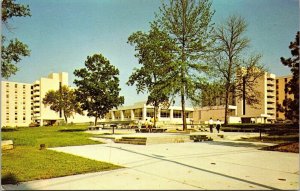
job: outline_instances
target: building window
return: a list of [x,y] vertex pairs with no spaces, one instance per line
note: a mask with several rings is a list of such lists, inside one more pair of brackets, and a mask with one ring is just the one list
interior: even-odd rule
[[173,118],[181,118],[181,111],[173,111]]
[[25,87],[27,86],[23,85],[23,89],[27,88]]
[[160,115],[160,117],[169,118],[170,117],[170,113],[169,110],[163,110],[162,108]]
[[16,111],[18,108],[16,105],[15,107]]
[[6,83],[6,87],[9,87],[9,83]]
[[6,108],[7,109],[9,109],[8,105]]
[[23,108],[24,111],[26,109],[24,105]]
[[15,121],[19,120],[17,119],[19,118],[15,117]]
[[287,82],[287,78],[284,78],[285,84]]
[[9,95],[7,93],[6,98],[9,98]]
[[26,119],[26,117],[23,117],[23,121],[27,120]]
[[15,86],[16,89],[18,87],[16,83]]

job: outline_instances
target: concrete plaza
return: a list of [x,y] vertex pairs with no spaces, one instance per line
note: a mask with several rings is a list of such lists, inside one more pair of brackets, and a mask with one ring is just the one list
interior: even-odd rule
[[194,142],[160,144],[140,145],[116,144],[111,141],[105,144],[54,148],[52,150],[68,153],[96,160],[108,162],[124,166],[124,168],[111,171],[91,173],[56,178],[44,180],[39,180],[21,183],[17,185],[3,185],[4,189],[9,190],[53,190],[57,189],[68,190],[88,190],[93,189],[97,190],[122,189],[138,190],[145,189],[194,189],[198,190],[207,189],[219,190],[223,189],[230,190],[272,190],[276,189],[293,190],[298,190],[299,186],[299,154],[257,150],[267,144],[224,140],[222,141],[215,141],[192,143]]

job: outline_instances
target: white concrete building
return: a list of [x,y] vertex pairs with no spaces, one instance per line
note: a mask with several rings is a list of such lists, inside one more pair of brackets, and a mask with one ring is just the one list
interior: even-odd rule
[[17,126],[27,126],[31,123],[32,119],[32,110],[31,108],[32,104],[31,99],[32,84],[3,81],[1,83],[1,127],[6,126],[16,127]]
[[[68,73],[62,72],[60,73],[52,73],[46,77],[42,77],[38,80],[37,80],[32,84],[28,84],[24,83],[3,81],[1,83],[1,127],[8,126],[12,127],[29,126],[30,122],[35,122],[42,126],[43,125],[52,124],[58,121],[64,121],[63,112],[56,112],[50,109],[50,107],[43,104],[43,99],[48,91],[51,90],[57,91],[62,86],[68,86]],[[76,114],[68,119],[68,122],[79,123],[93,122],[95,117],[90,117],[83,115]]]
[[[117,109],[110,110],[110,112],[106,115],[105,120],[106,121],[111,121],[109,122],[118,121],[133,121],[141,119],[139,120],[145,121],[146,119],[150,119],[154,117],[154,107],[146,104],[145,100],[144,102],[138,102],[130,106],[124,106],[120,107]],[[158,121],[163,123],[166,124],[178,124],[182,123],[181,111],[181,107],[177,106],[171,106],[168,108],[159,108],[157,115]],[[191,123],[190,122],[193,118],[193,113],[194,109],[189,107],[186,107],[187,119],[187,123]]]

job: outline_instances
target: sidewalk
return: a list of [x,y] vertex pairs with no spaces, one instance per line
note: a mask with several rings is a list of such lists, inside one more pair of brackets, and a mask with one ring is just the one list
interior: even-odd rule
[[94,189],[98,190],[123,189],[137,190],[146,189],[211,189],[218,190],[222,189],[231,190],[267,190],[271,189],[298,190],[299,186],[299,155],[292,153],[286,153],[256,150],[263,145],[246,142],[227,141],[223,142],[184,143],[161,144],[147,145],[131,145],[110,143],[106,144],[53,148],[55,151],[64,152],[89,158],[121,165],[128,168],[121,169],[105,172],[100,172],[34,181],[22,183],[18,185],[4,185],[3,187],[7,190],[11,189],[16,190],[49,190],[64,189],[62,190]]

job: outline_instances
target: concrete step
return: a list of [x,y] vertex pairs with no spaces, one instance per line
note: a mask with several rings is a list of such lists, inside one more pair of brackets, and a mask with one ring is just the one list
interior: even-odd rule
[[4,150],[9,150],[13,149],[13,141],[11,140],[5,140],[1,141],[1,149]]

